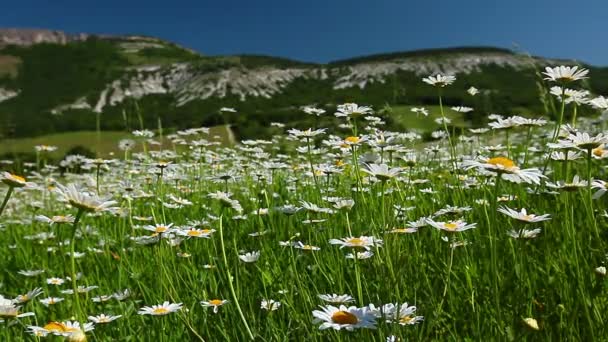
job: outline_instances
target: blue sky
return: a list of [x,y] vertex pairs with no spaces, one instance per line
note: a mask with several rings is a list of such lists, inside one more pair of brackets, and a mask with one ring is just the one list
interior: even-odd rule
[[52,28],[66,31],[116,34],[129,33],[150,35],[170,40],[209,55],[247,53],[274,55],[306,61],[323,62],[368,54],[440,47],[482,45],[512,48],[517,47],[533,54],[549,57],[573,58],[597,65],[608,65],[608,0],[579,0],[574,2],[563,0],[415,0],[332,0],[284,1],[270,0],[247,1],[219,0],[214,1],[200,0],[145,1],[135,0],[21,0],[4,3],[0,12],[0,27]]

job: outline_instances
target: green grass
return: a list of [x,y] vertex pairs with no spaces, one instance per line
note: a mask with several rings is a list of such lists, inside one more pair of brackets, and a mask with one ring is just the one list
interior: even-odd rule
[[13,56],[0,55],[0,78],[5,77],[14,78],[18,75],[18,70],[21,60]]
[[[358,147],[345,146],[346,131],[336,138],[321,130],[315,137],[279,134],[269,140],[234,146],[206,147],[195,136],[182,136],[190,148],[145,151],[137,155],[116,153],[106,165],[65,165],[60,169],[31,163],[16,172],[12,163],[4,167],[39,185],[25,186],[20,178],[0,173],[0,276],[0,294],[6,298],[19,298],[37,288],[45,292],[37,298],[27,298],[18,310],[35,314],[0,326],[0,338],[7,341],[33,340],[26,327],[77,319],[83,322],[95,314],[122,315],[116,321],[98,325],[87,334],[89,341],[386,341],[391,335],[402,341],[602,341],[608,336],[608,279],[604,268],[608,263],[608,195],[599,196],[606,188],[606,151],[568,147],[581,155],[564,161],[549,159],[555,122],[542,127],[520,126],[501,132],[494,130],[477,137],[433,141],[434,150],[411,148],[420,143],[401,140],[385,130],[393,127],[363,127],[368,120],[356,120],[358,131],[371,133]],[[29,140],[11,140],[11,147],[31,150],[36,143],[95,145],[95,132],[79,132]],[[406,105],[393,109],[395,125],[428,132],[441,128],[431,121],[439,115],[437,106],[427,106],[432,115],[416,118]],[[575,127],[595,137],[592,142],[581,142],[581,136],[564,138],[563,146],[608,145],[604,126],[580,116]],[[163,316],[139,315],[140,309],[165,302],[181,304],[180,310]],[[74,224],[41,222],[35,215],[69,215],[76,217]],[[361,323],[350,311],[364,316],[377,328],[346,331],[347,322]],[[346,307],[326,303],[319,294],[348,295]],[[342,330],[321,329],[319,310],[332,310],[326,319]],[[108,153],[124,133],[103,132]],[[276,312],[260,308],[264,298],[282,303]],[[129,298],[93,301],[129,288]],[[467,126],[460,113],[447,112],[455,127]],[[9,319],[12,306],[4,300],[0,318]],[[46,307],[39,299],[53,296],[64,300]],[[199,303],[228,300],[215,311]],[[73,295],[79,286],[91,286],[90,292]],[[66,280],[62,285],[48,284],[51,276]],[[224,127],[215,127],[210,135],[229,133]],[[25,276],[23,270],[42,270],[41,275]],[[389,310],[409,304],[407,313]],[[246,258],[246,252],[259,252],[259,258]],[[348,253],[368,252],[352,259]],[[560,115],[573,111],[569,104]]]
[[[82,146],[94,152],[98,152],[101,157],[109,157],[119,155],[122,153],[118,148],[119,141],[123,139],[133,139],[133,135],[127,132],[111,131],[101,131],[101,137],[100,144],[97,144],[97,133],[94,131],[80,131],[78,132],[59,133],[30,138],[26,138],[8,139],[0,140],[0,155],[4,155],[18,153],[29,153],[34,152],[34,146],[39,145],[49,145],[59,147],[56,151],[51,153],[51,156],[62,156],[71,149],[77,146]],[[219,136],[213,141],[220,141],[223,145],[227,145],[231,144],[229,135],[223,126],[211,127],[209,137]],[[165,148],[169,148],[169,143],[165,140]],[[141,147],[137,147],[136,151],[141,151]]]
[[[431,132],[439,129],[443,129],[443,125],[435,122],[435,119],[441,118],[440,106],[424,106],[429,112],[428,116],[411,112],[411,108],[422,106],[408,106],[402,105],[390,107],[392,108],[391,118],[402,126],[410,130],[424,132]],[[458,128],[465,128],[470,126],[470,123],[466,121],[463,114],[455,111],[448,107],[444,107],[444,113],[447,119],[452,120],[451,125]]]

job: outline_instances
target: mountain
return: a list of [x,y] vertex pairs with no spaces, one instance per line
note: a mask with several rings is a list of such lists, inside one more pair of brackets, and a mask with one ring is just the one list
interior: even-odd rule
[[[95,127],[94,113],[100,113],[102,128],[115,130],[139,128],[139,118],[153,129],[160,120],[164,127],[179,128],[230,122],[241,136],[250,137],[264,135],[271,121],[285,122],[291,125],[305,125],[312,119],[301,115],[300,106],[311,104],[330,109],[336,104],[351,101],[375,106],[436,105],[436,90],[420,81],[421,77],[437,73],[457,75],[458,81],[444,91],[446,105],[468,105],[483,113],[523,111],[538,114],[552,111],[539,94],[539,70],[546,66],[560,64],[576,64],[589,68],[591,79],[583,85],[594,93],[608,94],[608,68],[593,67],[580,62],[527,56],[503,49],[487,47],[467,47],[403,52],[361,57],[321,64],[307,63],[277,57],[248,55],[226,56],[205,56],[176,44],[152,37],[79,34],[73,35],[57,31],[5,29],[0,31],[0,136],[13,137],[31,136],[55,132],[91,129]],[[483,95],[473,98],[464,91],[471,86],[481,89]],[[235,107],[239,113],[219,113],[220,107]]]

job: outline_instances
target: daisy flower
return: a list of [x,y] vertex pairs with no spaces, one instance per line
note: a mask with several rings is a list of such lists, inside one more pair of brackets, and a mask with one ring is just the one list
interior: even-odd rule
[[0,182],[4,183],[10,187],[19,188],[25,187],[25,186],[29,184],[27,183],[24,177],[20,176],[7,172],[4,172],[0,173]]
[[168,224],[167,224],[161,223],[163,224],[148,225],[141,227],[144,229],[152,232],[156,234],[161,234],[171,232],[172,230],[171,228],[173,224],[172,223]]
[[288,130],[288,133],[293,137],[299,139],[301,138],[310,139],[322,134],[324,134],[326,130],[325,128],[313,130],[314,129],[310,128],[306,130],[301,130],[293,128],[293,129]]
[[511,237],[517,239],[531,239],[536,237],[541,233],[541,229],[537,227],[537,229],[530,230],[526,229],[522,229],[518,231],[514,230],[510,230],[510,231],[506,233]]
[[260,251],[255,251],[251,252],[248,252],[242,255],[239,255],[239,259],[244,262],[248,263],[252,263],[257,261],[259,258],[261,254]]
[[401,325],[413,325],[422,322],[425,318],[422,316],[416,316],[415,314],[417,309],[416,306],[409,306],[408,303],[404,303],[400,306],[397,304],[390,303],[382,306],[382,312],[387,322],[392,323],[397,323]]
[[597,191],[593,194],[592,199],[597,199],[604,195],[608,190],[608,183],[602,180],[594,180],[591,185],[593,189],[597,189]]
[[213,311],[214,313],[218,313],[219,307],[229,302],[228,300],[212,299],[213,300],[205,301],[201,301],[200,304],[204,307],[213,307]]
[[567,139],[575,146],[582,149],[587,150],[591,150],[599,147],[607,143],[608,143],[608,136],[601,133],[595,136],[591,136],[587,133],[578,132],[575,134],[570,134]]
[[567,83],[587,78],[588,70],[583,68],[582,67],[579,71],[578,66],[571,67],[567,66],[560,66],[556,67],[546,67],[543,73],[546,77],[543,79],[555,82],[563,83]]
[[354,306],[348,307],[342,305],[339,307],[329,306],[321,307],[321,310],[314,310],[313,313],[314,318],[313,323],[322,323],[319,327],[320,330],[324,330],[330,328],[337,330],[344,329],[348,331],[352,331],[359,328],[368,328],[375,329],[376,317],[370,313],[367,307],[359,308]]
[[34,277],[41,274],[45,272],[45,270],[21,270],[16,273],[18,273],[24,276],[29,277]]
[[338,295],[336,294],[319,294],[318,297],[322,300],[329,303],[336,304],[343,304],[350,303],[355,301],[353,297],[347,294]]
[[330,239],[328,243],[333,244],[340,245],[340,248],[349,247],[359,247],[364,248],[368,250],[372,247],[376,246],[380,246],[383,244],[383,240],[376,238],[372,236],[361,236],[359,237],[351,237],[339,239]]
[[451,109],[457,112],[463,113],[467,113],[473,111],[474,109],[470,107],[462,106],[454,106],[456,107],[451,107]]
[[15,302],[20,303],[25,303],[43,293],[43,292],[42,288],[36,288],[32,290],[23,295],[18,295],[14,300]]
[[360,106],[355,103],[346,103],[337,106],[337,112],[333,114],[337,117],[341,117],[356,118],[362,116],[367,115],[372,113],[372,108],[368,106]]
[[435,76],[430,76],[422,79],[422,81],[430,85],[437,87],[444,87],[453,83],[456,79],[456,77],[449,75],[443,76],[445,75],[438,74]]
[[385,164],[364,164],[362,171],[370,175],[375,177],[381,181],[386,181],[391,179],[397,176],[401,173],[401,168],[391,168]]
[[62,285],[65,281],[65,280],[61,278],[51,277],[53,278],[48,278],[46,281],[47,284],[52,285]]
[[45,325],[42,329],[46,330],[47,333],[51,333],[55,335],[60,336],[66,337],[68,341],[73,342],[84,342],[87,340],[84,333],[90,331],[94,329],[94,324],[89,322],[84,324],[82,328],[80,323],[76,321],[66,321],[64,322],[51,322]]
[[373,252],[369,251],[362,251],[364,252],[349,253],[344,257],[347,259],[353,259],[362,260],[371,258],[374,254]]
[[184,229],[176,230],[176,234],[183,236],[198,238],[208,238],[217,230],[213,229],[205,229],[189,228],[189,229],[182,230]]
[[70,184],[66,186],[59,184],[57,184],[54,190],[60,197],[60,199],[78,209],[87,212],[99,212],[111,209],[113,205],[118,202],[101,198],[84,190],[79,188],[74,184]]
[[0,318],[6,319],[19,318],[31,316],[35,316],[33,312],[23,313],[19,313],[20,306],[16,305],[14,300],[7,299],[0,295]]
[[42,304],[48,307],[49,305],[53,305],[63,301],[64,299],[65,298],[57,297],[48,297],[39,300]]
[[88,320],[96,324],[102,324],[109,323],[121,317],[122,317],[122,315],[118,315],[114,316],[110,315],[100,314],[101,315],[93,316],[88,316]]
[[270,299],[263,299],[261,302],[261,309],[263,309],[269,311],[275,311],[279,309],[281,305],[281,303],[277,301]]
[[433,227],[444,231],[451,232],[459,232],[474,228],[476,227],[476,223],[468,224],[461,220],[451,221],[445,222],[435,221],[432,219],[427,219],[427,223]]
[[182,303],[171,303],[166,300],[163,304],[155,305],[151,307],[146,306],[142,308],[138,312],[138,314],[143,315],[165,315],[181,310],[182,306]]
[[471,160],[467,160],[462,163],[462,165],[466,170],[475,168],[495,173],[503,178],[512,182],[518,183],[522,182],[527,183],[540,184],[541,179],[546,178],[538,168],[521,169],[516,165],[514,161],[504,157],[493,157],[481,161]]
[[307,244],[303,244],[302,242],[298,241],[294,243],[293,242],[293,247],[297,249],[300,249],[306,251],[316,251],[320,250],[320,247],[315,246]]
[[417,114],[423,114],[424,116],[428,116],[429,114],[428,110],[425,108],[421,107],[417,108],[418,107],[412,107],[410,111]]
[[48,217],[44,215],[36,215],[35,218],[37,221],[47,223],[51,225],[56,224],[70,224],[74,223],[75,218],[71,215],[58,215],[50,217]]
[[576,174],[571,182],[559,181],[555,183],[547,182],[546,185],[547,187],[560,190],[569,191],[575,191],[582,188],[586,188],[588,184],[589,183],[585,180],[581,180],[579,176],[577,175]]
[[504,206],[498,207],[498,211],[510,217],[523,222],[528,223],[533,223],[545,221],[551,219],[549,214],[546,214],[538,216],[534,214],[528,214],[525,208],[522,208],[520,212]]

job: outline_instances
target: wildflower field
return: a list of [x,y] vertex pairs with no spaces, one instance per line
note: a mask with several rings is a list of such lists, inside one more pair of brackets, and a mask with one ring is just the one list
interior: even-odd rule
[[[120,143],[115,159],[90,159],[71,155],[56,166],[45,161],[53,146],[36,146],[38,161],[22,168],[4,160],[0,177],[0,269],[0,336],[3,341],[375,341],[441,340],[518,341],[526,340],[597,341],[607,340],[608,294],[606,272],[608,246],[606,165],[608,136],[604,132],[608,99],[577,88],[580,80],[588,77],[585,69],[561,66],[544,70],[545,82],[558,102],[557,121],[491,113],[489,126],[465,129],[462,135],[451,130],[441,92],[457,80],[454,76],[434,75],[421,80],[437,90],[438,130],[432,133],[432,143],[422,143],[420,134],[391,131],[370,107],[349,103],[336,106],[334,115],[342,121],[337,135],[322,127],[288,130],[267,140],[245,140],[230,148],[213,142],[206,128],[192,128],[163,138],[172,141],[172,148],[161,149],[151,142],[155,132],[142,129]],[[302,115],[333,115],[324,108],[305,107]],[[576,117],[581,105],[594,109],[594,117]],[[405,115],[425,117],[430,110],[417,106]],[[468,113],[473,108],[453,107],[450,112]],[[470,97],[480,91],[471,87]]]

